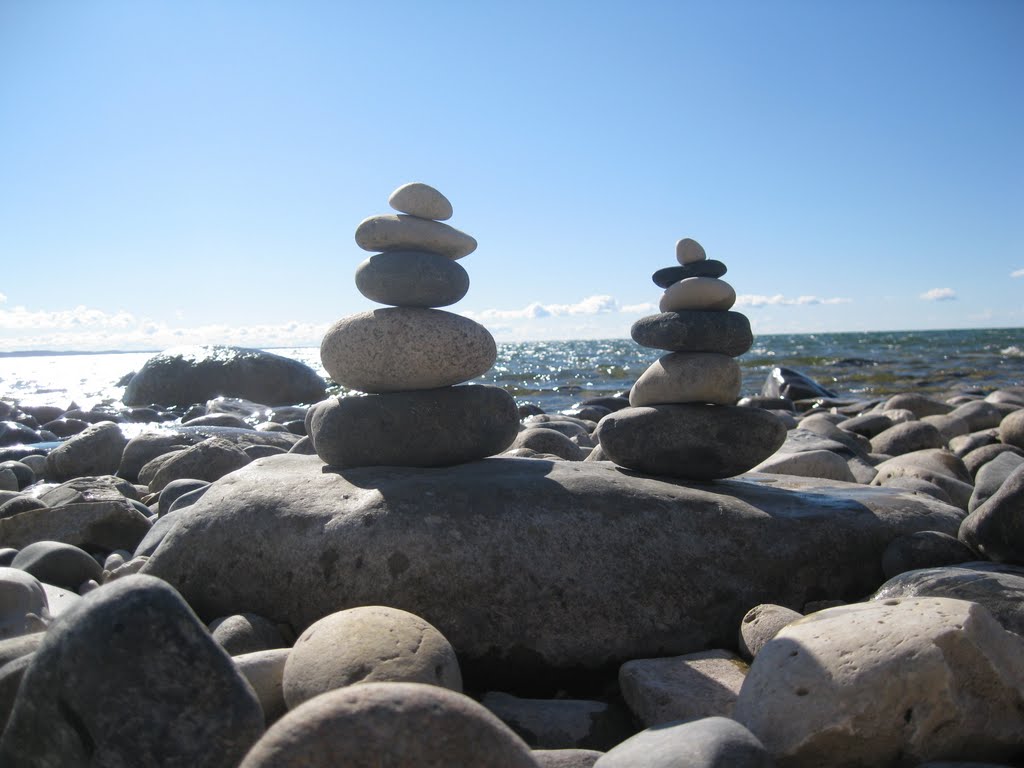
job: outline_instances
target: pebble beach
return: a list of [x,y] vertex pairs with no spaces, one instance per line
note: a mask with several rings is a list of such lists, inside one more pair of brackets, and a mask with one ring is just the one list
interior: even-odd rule
[[397,766],[1020,766],[1024,762],[1024,333],[1013,329],[753,338],[727,281],[727,267],[686,237],[651,279],[665,292],[658,313],[636,321],[629,340],[498,345],[485,327],[444,309],[469,291],[473,237],[444,223],[454,213],[446,198],[428,185],[410,184],[390,196],[394,214],[371,215],[356,230],[356,242],[371,255],[355,270],[357,288],[385,308],[338,318],[318,350],[191,349],[152,354],[8,356],[0,364],[0,765]]

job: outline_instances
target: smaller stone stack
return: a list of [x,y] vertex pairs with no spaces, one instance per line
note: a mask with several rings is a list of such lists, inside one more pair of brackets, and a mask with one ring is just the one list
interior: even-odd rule
[[639,319],[631,329],[632,338],[640,345],[668,351],[640,376],[629,393],[630,406],[604,417],[595,433],[606,456],[619,465],[650,474],[666,475],[689,480],[712,480],[744,473],[775,452],[784,442],[786,429],[774,415],[760,409],[735,407],[742,381],[740,368],[734,358],[749,350],[753,340],[747,316],[730,310],[737,298],[734,289],[720,277],[728,270],[722,262],[707,259],[704,249],[693,239],[681,239],[675,248],[679,265],[662,269],[653,274],[653,281],[665,290],[659,306],[661,313]]
[[388,203],[400,213],[371,216],[359,224],[354,235],[358,246],[375,253],[357,267],[355,285],[366,298],[390,306],[344,317],[327,331],[320,347],[323,366],[336,383],[368,395],[329,398],[309,410],[306,427],[317,453],[327,463],[340,468],[384,465],[426,467],[455,465],[501,453],[513,440],[518,430],[518,410],[512,397],[501,388],[477,385],[457,386],[486,372],[496,360],[496,345],[488,329],[472,320],[437,308],[458,302],[468,291],[470,277],[457,261],[477,248],[476,239],[442,222],[452,216],[452,205],[439,191],[423,183],[410,183],[394,191]]

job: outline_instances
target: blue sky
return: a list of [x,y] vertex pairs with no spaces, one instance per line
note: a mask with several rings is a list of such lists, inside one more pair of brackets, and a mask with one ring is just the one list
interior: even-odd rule
[[254,0],[195,2],[0,0],[0,349],[159,349],[181,343],[216,342],[261,346],[317,344],[325,328],[342,316],[376,306],[355,290],[353,272],[365,256],[351,236],[364,217],[386,211],[389,192],[406,181],[424,181],[444,191],[455,207],[451,224],[478,238],[479,250],[462,260],[472,280],[468,296],[449,309],[479,319],[501,340],[626,337],[634,320],[655,310],[660,294],[649,275],[674,261],[675,240],[691,236],[722,262],[756,333],[1024,326],[1024,4],[1013,0],[817,2],[277,2]]

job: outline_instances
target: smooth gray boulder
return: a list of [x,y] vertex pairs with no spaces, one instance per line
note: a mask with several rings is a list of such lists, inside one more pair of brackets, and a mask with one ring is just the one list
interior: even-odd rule
[[263,714],[253,691],[178,594],[166,584],[150,577],[132,576],[97,590],[68,610],[52,624],[25,672],[10,719],[0,742],[0,764],[26,766],[89,765],[145,767],[175,765],[215,768],[234,768],[263,731]]
[[313,369],[301,362],[261,350],[228,346],[196,346],[170,349],[150,358],[127,384],[122,399],[125,405],[185,405],[204,402],[219,396],[239,397],[272,406],[317,402],[325,396],[326,383]]
[[604,452],[616,464],[645,473],[696,480],[710,480],[735,476],[748,471],[775,452],[784,442],[787,430],[771,412],[759,409],[724,405],[682,404],[664,404],[623,409],[605,416],[593,435],[600,442]]
[[238,446],[221,438],[213,437],[173,453],[166,461],[161,464],[147,484],[151,492],[160,492],[172,481],[188,479],[211,482],[248,464],[252,459]]
[[538,768],[527,745],[493,714],[468,696],[432,685],[393,682],[361,684],[327,692],[298,706],[274,724],[247,755],[239,768],[397,768],[447,768],[458,766],[481,768]]
[[631,329],[631,337],[641,346],[678,352],[715,352],[734,357],[744,354],[750,349],[753,339],[749,322],[746,316],[738,312],[726,311],[681,310],[676,312],[660,313],[642,317],[634,323]]
[[896,538],[889,545],[883,554],[882,561],[883,570],[887,578],[892,578],[904,572],[958,564],[976,560],[976,554],[956,537],[934,531],[920,531],[909,535]]
[[23,547],[12,560],[11,566],[30,573],[42,582],[76,591],[81,584],[91,579],[98,581],[102,578],[102,568],[89,553],[78,547],[60,542],[50,541],[39,541]]
[[902,573],[886,581],[872,596],[872,600],[882,600],[912,597],[943,597],[969,601],[985,606],[1002,625],[1006,629],[1024,637],[1024,567],[997,564],[984,561],[972,561],[950,566],[917,569]]
[[119,425],[112,422],[101,422],[91,425],[83,431],[57,446],[47,456],[46,476],[58,482],[89,475],[105,475],[115,473],[120,465],[122,453],[128,442]]
[[975,478],[974,490],[971,496],[968,508],[968,512],[974,511],[997,492],[1006,480],[1019,466],[1024,465],[1024,457],[1012,452],[1004,452],[999,454],[980,468]]
[[496,458],[444,469],[380,467],[332,470],[315,457],[288,455],[261,459],[211,485],[200,501],[173,514],[177,519],[142,570],[173,584],[202,616],[213,618],[248,610],[302,630],[321,617],[352,606],[385,604],[420,615],[452,642],[461,662],[514,678],[521,670],[599,666],[633,659],[677,655],[712,647],[735,647],[736,630],[749,607],[766,602],[797,606],[816,599],[859,599],[882,584],[881,555],[890,539],[921,529],[955,533],[963,513],[933,500],[880,488],[765,475],[694,485],[637,475],[605,463]]
[[502,388],[483,385],[468,385],[418,391],[394,392],[358,397],[329,398],[310,409],[307,419],[308,430],[316,453],[325,463],[338,467],[381,466],[385,465],[431,467],[452,465],[477,460],[503,451],[515,438],[518,426],[517,410],[513,398]]
[[111,498],[98,501],[87,501],[29,510],[11,517],[0,519],[0,547],[22,548],[37,541],[58,541],[88,550],[110,551],[120,549],[133,550],[149,531],[152,523],[126,498]]
[[1024,565],[1024,487],[1024,464],[1011,472],[996,492],[967,516],[961,525],[958,536],[968,546],[993,561]]

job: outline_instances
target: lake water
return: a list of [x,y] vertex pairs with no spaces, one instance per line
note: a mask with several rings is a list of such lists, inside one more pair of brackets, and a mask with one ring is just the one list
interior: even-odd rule
[[[868,398],[910,390],[934,394],[975,389],[985,391],[1008,385],[1024,385],[1024,329],[979,329],[975,330],[769,335],[756,337],[753,348],[739,359],[744,375],[743,394],[757,394],[773,365],[795,368],[843,396]],[[642,347],[628,339],[534,342],[498,345],[498,358],[492,370],[476,381],[502,386],[521,403],[534,402],[549,412],[568,408],[589,397],[626,392],[643,370],[662,353]],[[124,389],[117,384],[129,373],[139,369],[153,352],[0,356],[0,398],[24,403],[67,406],[73,401],[82,407],[119,401]],[[317,347],[298,347],[271,350],[304,362],[324,375]]]

